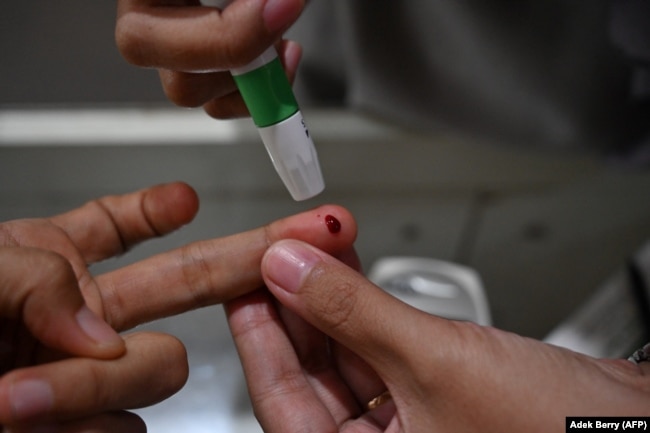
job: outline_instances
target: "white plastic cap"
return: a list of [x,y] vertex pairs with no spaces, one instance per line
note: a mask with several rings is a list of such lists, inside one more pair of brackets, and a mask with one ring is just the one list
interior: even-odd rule
[[316,151],[313,143],[300,111],[280,123],[258,129],[263,142],[271,158],[275,168],[294,200],[301,201],[314,197],[323,191],[325,186]]

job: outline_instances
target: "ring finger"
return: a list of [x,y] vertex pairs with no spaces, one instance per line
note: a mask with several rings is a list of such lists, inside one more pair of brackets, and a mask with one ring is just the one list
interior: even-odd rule
[[28,368],[15,370],[0,378],[0,425],[31,421],[59,421],[88,416],[108,411],[140,407],[156,403],[178,391],[187,379],[188,369],[185,349],[179,341],[168,335],[149,333],[135,333],[124,336],[128,351],[121,358],[109,361],[85,358],[72,358]]

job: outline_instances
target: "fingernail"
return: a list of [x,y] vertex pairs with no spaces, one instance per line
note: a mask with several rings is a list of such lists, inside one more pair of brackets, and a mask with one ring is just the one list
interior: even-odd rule
[[266,27],[269,32],[276,32],[284,29],[294,22],[299,16],[302,11],[303,6],[302,1],[290,0],[267,0],[264,6],[263,13],[263,17]]
[[283,241],[272,246],[268,251],[265,257],[264,269],[266,273],[266,277],[282,289],[295,294],[301,286],[304,278],[321,259],[314,251],[305,245],[295,241]]
[[83,306],[76,314],[76,321],[89,338],[103,345],[109,345],[122,344],[121,338],[109,325],[94,314],[87,306]]
[[54,399],[52,388],[48,383],[38,380],[25,380],[13,384],[10,393],[10,400],[14,417],[18,420],[24,420],[36,416],[46,414],[53,407]]

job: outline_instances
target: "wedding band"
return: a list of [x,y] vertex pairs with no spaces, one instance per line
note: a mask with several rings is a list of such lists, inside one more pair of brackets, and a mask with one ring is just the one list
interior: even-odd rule
[[390,391],[386,391],[374,398],[367,403],[367,406],[368,410],[372,410],[387,402],[391,400],[392,398]]

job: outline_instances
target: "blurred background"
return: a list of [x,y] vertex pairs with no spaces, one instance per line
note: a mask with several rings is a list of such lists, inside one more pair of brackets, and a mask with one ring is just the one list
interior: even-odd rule
[[[166,101],[155,71],[127,65],[114,46],[115,1],[37,0],[4,4],[0,26],[0,219],[51,215],[105,194],[123,193],[161,182],[184,180],[196,188],[202,200],[197,221],[169,237],[142,245],[123,257],[94,266],[97,273],[197,240],[232,234],[328,201],[348,207],[357,217],[360,229],[357,247],[366,270],[384,256],[428,257],[472,267],[481,276],[495,326],[542,339],[627,268],[650,238],[650,183],[648,141],[646,36],[633,23],[649,9],[638,2],[510,2],[375,1],[371,3],[313,1],[290,35],[304,45],[305,55],[295,88],[318,149],[327,186],[326,193],[308,202],[294,203],[277,177],[249,119],[217,122],[198,110],[176,108]],[[175,334],[188,346],[192,370],[189,383],[177,396],[155,407],[139,411],[153,431],[259,431],[249,409],[242,378],[221,308],[217,306],[143,326]],[[623,292],[630,281],[624,278],[616,280]]]

